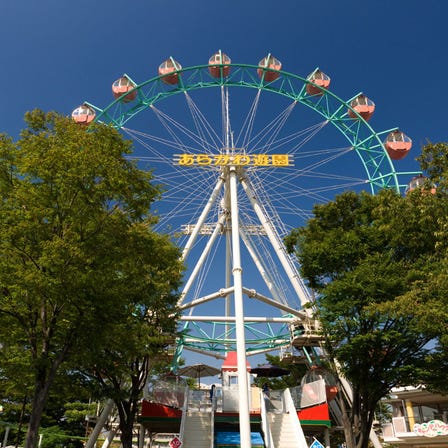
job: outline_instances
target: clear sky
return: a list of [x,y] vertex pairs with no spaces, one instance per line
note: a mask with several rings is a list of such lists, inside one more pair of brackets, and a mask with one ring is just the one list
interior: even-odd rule
[[0,15],[1,63],[0,82],[3,87],[0,108],[0,130],[14,136],[23,126],[23,113],[36,107],[68,114],[84,99],[103,106],[110,101],[110,83],[125,71],[139,82],[155,75],[158,65],[171,54],[185,66],[205,63],[218,48],[228,53],[234,62],[256,63],[269,51],[282,61],[285,70],[305,76],[318,66],[332,77],[332,88],[340,97],[347,98],[362,90],[376,102],[377,110],[372,125],[378,130],[398,126],[414,139],[414,156],[426,140],[439,141],[446,140],[446,22],[448,3],[442,0],[322,0],[314,3],[301,0],[283,0],[279,2],[264,0],[173,0],[169,1],[145,0],[120,1],[116,0],[3,0]]
[[347,99],[362,91],[376,103],[376,112],[370,123],[376,131],[399,127],[413,139],[414,145],[411,155],[397,166],[401,171],[418,169],[415,159],[426,141],[447,141],[446,80],[447,76],[446,23],[448,4],[445,0],[323,0],[316,2],[297,0],[270,1],[266,0],[168,0],[2,0],[0,15],[1,68],[0,130],[16,138],[23,125],[23,113],[36,108],[54,110],[67,115],[85,100],[103,108],[112,101],[110,86],[113,81],[126,72],[139,83],[156,75],[159,64],[171,55],[185,67],[204,64],[215,51],[222,49],[237,63],[255,64],[269,52],[282,61],[284,70],[304,77],[318,67],[332,77],[331,89],[340,97]]

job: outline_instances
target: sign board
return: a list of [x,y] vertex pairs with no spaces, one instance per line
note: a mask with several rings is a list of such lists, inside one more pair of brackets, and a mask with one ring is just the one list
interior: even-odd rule
[[427,437],[434,437],[439,436],[448,435],[448,424],[440,420],[433,420],[420,424],[415,424],[413,430],[416,434],[421,435]]
[[180,448],[182,446],[182,442],[176,435],[170,442],[169,444],[170,448]]
[[248,166],[265,167],[269,166],[278,167],[288,167],[293,166],[293,160],[292,155],[288,154],[191,154],[186,153],[174,155],[174,164],[181,166]]
[[315,441],[311,444],[310,448],[325,448],[324,445],[323,445],[316,439],[313,440]]

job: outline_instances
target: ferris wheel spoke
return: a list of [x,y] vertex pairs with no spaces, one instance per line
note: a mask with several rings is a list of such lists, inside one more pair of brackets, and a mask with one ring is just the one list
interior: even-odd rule
[[[340,192],[348,188],[358,187],[365,184],[365,179],[357,179],[350,177],[344,177],[336,174],[322,173],[306,169],[302,176],[314,179],[322,179],[333,180],[329,185],[328,182],[323,186],[320,182],[317,186],[304,188],[299,186],[295,179],[298,175],[297,169],[290,169],[291,174],[284,176],[280,182],[278,177],[268,174],[266,177],[272,178],[271,182],[265,178],[259,179],[263,176],[254,176],[253,183],[262,201],[269,210],[269,215],[274,218],[281,235],[286,235],[287,231],[291,230],[292,226],[285,226],[283,221],[279,215],[295,217],[305,220],[309,219],[311,215],[311,207],[304,204],[299,198],[307,199],[311,199],[313,204],[326,202],[334,191]],[[276,207],[272,206],[272,201],[276,201]]]
[[266,142],[262,144],[266,151],[270,151],[274,142],[275,142],[279,134],[283,128],[290,116],[293,110],[297,103],[293,101],[288,107],[279,114],[276,120],[272,122],[272,126],[266,129],[265,140]]
[[343,148],[335,152],[330,153],[330,156],[324,158],[314,157],[319,154],[317,151],[309,164],[296,169],[293,172],[291,169],[289,176],[285,176],[277,181],[277,188],[287,186],[288,184],[293,188],[297,188],[296,183],[291,183],[294,181],[307,175],[310,177],[314,177],[317,179],[321,179],[323,178],[321,174],[317,174],[316,168],[328,165],[335,162],[335,160],[341,158],[346,154],[352,151],[352,148]]
[[188,92],[185,92],[185,97],[195,125],[196,131],[204,145],[204,149],[211,153],[220,149],[223,144],[213,126],[209,122],[206,117],[201,111]]
[[[167,156],[166,151],[160,150],[153,145],[149,144],[146,140],[162,143],[164,148],[167,146],[178,149],[186,145],[180,144],[177,137],[177,142],[165,139],[160,139],[154,140],[152,136],[144,133],[138,133],[129,129],[125,129],[128,135],[133,135],[136,141],[149,152],[154,155],[150,157],[141,157],[140,160],[155,161],[160,163],[162,159],[169,169],[166,174],[157,173],[157,180],[161,182],[169,188],[164,195],[164,201],[173,203],[177,200],[177,205],[170,210],[169,214],[164,215],[164,221],[176,216],[181,216],[181,210],[185,210],[187,204],[190,209],[195,205],[197,206],[203,202],[196,199],[203,197],[197,193],[198,183],[191,183],[191,173],[183,168],[172,169],[173,161],[172,155]],[[210,185],[212,177],[203,170],[197,170],[197,178],[201,182],[198,184],[203,187],[208,184]],[[186,182],[178,182],[183,178]],[[160,222],[159,227],[165,223]]]
[[272,143],[276,138],[290,115],[295,106],[295,102],[290,104],[254,135],[247,134],[246,147],[250,147],[249,152],[253,152],[260,149],[268,152]]
[[[148,143],[144,143],[145,141],[149,142],[150,141],[155,144],[159,144],[165,149],[170,148],[174,150],[179,150],[185,145],[181,145],[176,141],[171,140],[173,139],[162,138],[162,137],[133,129],[126,128],[121,129],[134,140],[142,144],[149,145]],[[159,153],[153,146],[151,151],[156,152],[156,150],[158,155],[164,157],[164,152]]]
[[301,149],[328,124],[328,121],[324,121],[315,124],[307,128],[300,130],[278,139],[271,146],[272,150],[288,148],[288,153],[298,154]]
[[[138,156],[128,156],[137,160],[145,158],[151,161],[158,160],[162,164],[170,164],[172,157],[170,153],[166,151],[162,151],[158,149],[153,145],[149,143],[152,138],[152,136],[126,128],[124,131],[128,136],[132,138],[134,142],[139,144],[141,147],[146,149],[146,151],[152,155],[152,158],[145,156],[140,155]],[[171,141],[169,144],[165,140],[164,144],[169,148],[177,149],[179,145],[173,145]]]
[[[184,152],[189,152],[189,150],[193,150],[197,151],[197,147],[206,152],[211,152],[212,150],[207,140],[203,138],[191,129],[184,125],[168,114],[163,112],[154,106],[150,107],[167,131],[172,136],[173,141],[177,143],[179,148],[184,150]],[[191,141],[191,144],[188,140],[188,143],[177,134],[177,132]],[[197,146],[190,146],[194,143]]]
[[[240,140],[242,148],[248,148],[250,141],[250,137],[252,133],[254,125],[260,99],[261,94],[261,90],[259,88],[251,104],[248,112],[240,128],[236,141],[236,145],[240,145]],[[227,92],[227,103],[228,101],[228,90]],[[228,108],[228,102],[227,105]]]

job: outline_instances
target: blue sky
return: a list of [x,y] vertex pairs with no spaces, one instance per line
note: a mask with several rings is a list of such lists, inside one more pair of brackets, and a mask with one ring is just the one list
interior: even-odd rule
[[15,136],[23,126],[23,113],[36,107],[69,114],[84,98],[101,105],[110,102],[110,83],[125,71],[140,82],[153,76],[159,64],[171,54],[185,66],[205,63],[210,55],[218,49],[226,50],[234,62],[255,63],[269,51],[282,60],[285,71],[306,75],[318,66],[332,77],[332,88],[343,98],[362,90],[375,101],[378,109],[371,124],[377,128],[399,126],[414,139],[414,156],[419,146],[429,139],[436,141],[445,140],[446,107],[446,19],[448,3],[438,0],[382,0],[370,1],[344,0],[322,0],[314,4],[297,0],[276,2],[249,0],[211,0],[173,1],[135,0],[128,2],[113,0],[83,0],[71,1],[49,0],[3,0],[0,18],[0,36],[2,44],[2,67],[0,81],[3,88],[0,110],[0,130]]
[[331,90],[342,98],[347,99],[362,91],[376,103],[376,112],[370,123],[377,132],[398,126],[414,140],[413,152],[403,161],[397,163],[397,169],[404,171],[418,169],[415,159],[426,141],[446,141],[446,79],[447,75],[446,22],[448,3],[442,0],[338,0],[321,0],[315,4],[301,0],[285,0],[278,2],[263,0],[211,0],[173,1],[139,0],[126,1],[110,0],[3,0],[0,15],[0,36],[2,55],[0,83],[3,87],[0,104],[0,130],[16,138],[23,125],[23,113],[36,108],[54,110],[67,115],[85,100],[103,108],[112,101],[110,86],[115,79],[127,72],[138,83],[154,77],[160,63],[171,55],[185,67],[207,63],[209,57],[220,48],[236,63],[255,64],[269,52],[282,61],[284,70],[305,77],[318,66],[332,78]]

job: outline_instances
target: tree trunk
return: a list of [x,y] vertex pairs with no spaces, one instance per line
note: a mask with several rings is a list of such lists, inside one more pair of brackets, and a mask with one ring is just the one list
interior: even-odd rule
[[43,381],[42,383],[36,382],[34,394],[31,404],[31,411],[29,424],[25,442],[25,448],[36,448],[38,443],[38,433],[42,416],[47,400],[48,394],[48,390],[50,385],[48,381]]
[[[129,390],[129,400],[123,400],[115,401],[118,410],[119,418],[119,424],[121,435],[122,448],[132,448],[133,431],[139,409],[140,397],[148,376],[149,368],[149,356],[145,355],[142,360],[136,360],[132,365],[132,369],[135,374],[131,376],[131,386]],[[116,383],[118,386],[119,382]]]
[[132,448],[132,443],[133,433],[132,428],[129,427],[129,425],[121,425],[120,423],[120,428],[121,434],[120,438],[122,446],[122,448]]
[[348,409],[345,401],[342,395],[338,400],[339,405],[342,413],[342,421],[344,433],[346,448],[356,448],[352,426],[352,422],[350,414],[349,416],[350,409]]
[[[41,367],[37,369],[35,380],[34,393],[31,403],[31,408],[30,419],[24,448],[37,448],[38,440],[38,434],[43,412],[47,403],[49,390],[54,381],[57,370],[65,356],[66,352],[66,347],[61,353],[58,358],[51,363],[46,367]],[[40,359],[49,360],[45,355]]]
[[138,401],[132,402],[121,400],[117,405],[119,416],[120,437],[122,448],[132,448],[133,430],[136,414],[138,410]]
[[355,396],[354,402],[350,405],[345,401],[343,397],[339,397],[338,403],[342,413],[342,420],[346,445],[347,448],[368,448],[370,441],[370,430],[371,430],[374,412],[365,409],[361,409],[361,403]]

